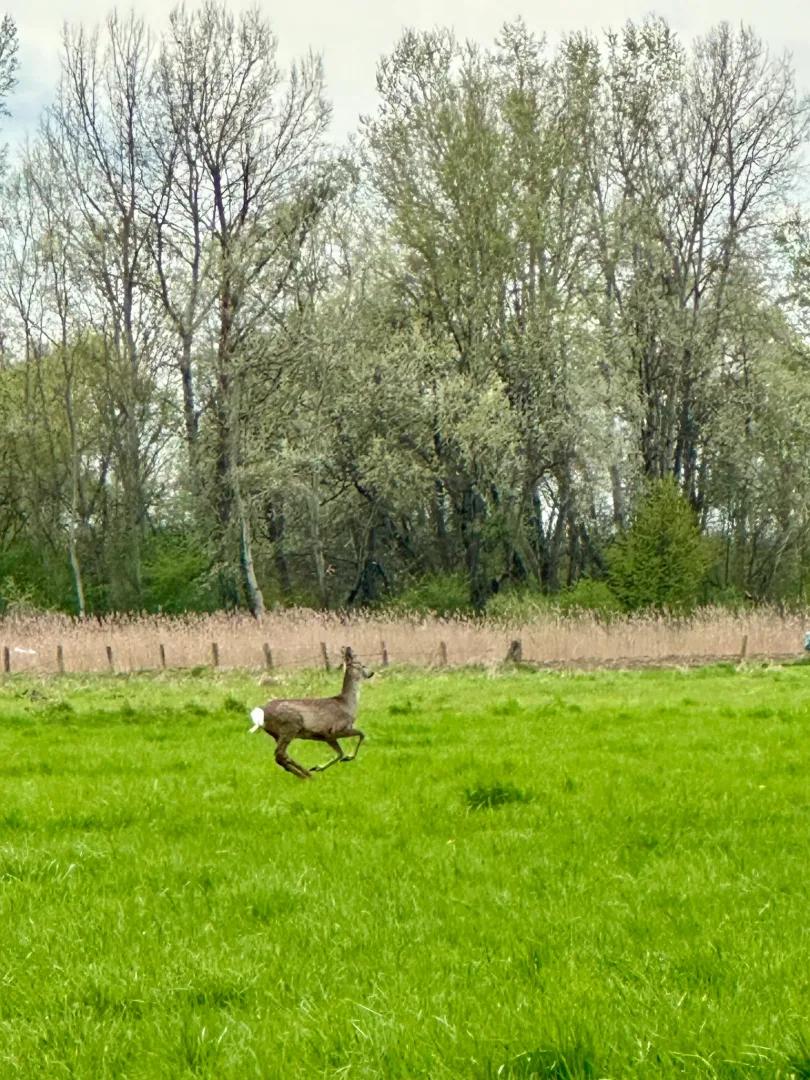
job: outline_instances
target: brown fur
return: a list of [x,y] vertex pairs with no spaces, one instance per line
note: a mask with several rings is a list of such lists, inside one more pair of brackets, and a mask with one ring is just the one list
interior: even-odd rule
[[[354,728],[361,682],[374,674],[367,671],[348,646],[343,651],[345,673],[341,691],[337,696],[327,698],[270,700],[263,708],[263,726],[265,731],[276,740],[275,760],[284,769],[303,779],[310,778],[312,772],[322,771],[339,761],[350,761],[354,759],[365,736],[362,732]],[[286,749],[295,738],[324,742],[334,750],[336,756],[324,765],[308,770],[290,758]],[[359,740],[352,756],[345,755],[337,739],[355,737]]]

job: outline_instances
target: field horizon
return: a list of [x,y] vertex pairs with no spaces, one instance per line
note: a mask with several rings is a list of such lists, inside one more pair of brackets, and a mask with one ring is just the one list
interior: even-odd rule
[[[200,670],[120,675],[11,675],[0,684],[0,1074],[11,1077],[170,1078],[529,1080],[536,1078],[802,1078],[810,1076],[810,936],[808,928],[810,801],[806,780],[810,733],[810,666],[749,664],[682,670],[615,672],[527,671],[509,665],[419,672],[392,664],[363,687],[357,725],[367,736],[357,759],[303,782],[276,767],[268,737],[249,733],[249,709],[269,697],[335,694],[341,673],[312,670],[282,673],[270,688],[249,672]],[[292,755],[306,765],[330,758],[328,747],[295,742]]]

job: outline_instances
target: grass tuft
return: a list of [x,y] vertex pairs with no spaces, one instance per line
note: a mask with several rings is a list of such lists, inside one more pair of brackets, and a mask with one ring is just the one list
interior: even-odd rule
[[531,794],[509,782],[496,782],[488,784],[478,785],[466,788],[465,795],[469,809],[478,810],[498,807],[513,803],[527,803],[531,801]]

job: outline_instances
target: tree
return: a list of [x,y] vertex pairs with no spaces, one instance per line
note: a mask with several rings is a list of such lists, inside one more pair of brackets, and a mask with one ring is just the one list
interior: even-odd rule
[[[17,28],[11,16],[5,15],[0,23],[0,117],[6,117],[10,115],[8,100],[17,84],[17,73],[19,69],[19,42]],[[0,175],[4,172],[6,164],[6,147],[0,153]]]
[[[188,378],[188,338],[194,329],[195,274],[201,248],[197,232],[200,218],[211,222],[213,315],[204,338],[209,357],[206,391],[214,464],[209,482],[221,567],[227,573],[231,532],[236,532],[242,579],[250,608],[257,617],[264,612],[264,600],[255,571],[249,512],[240,478],[245,414],[249,407],[244,394],[247,369],[268,363],[261,353],[261,330],[271,324],[307,235],[333,193],[331,182],[323,161],[323,138],[331,112],[324,93],[322,65],[313,55],[291,68],[286,84],[277,60],[277,42],[268,24],[255,10],[233,17],[225,6],[210,1],[192,14],[175,8],[161,59],[161,94],[175,142],[165,161],[179,164],[188,236],[183,242],[191,269],[191,289],[182,319],[167,296],[165,267],[158,263],[164,301],[185,344],[181,369]],[[194,442],[193,405],[188,387],[185,391],[186,431]],[[173,177],[164,186],[169,201],[178,188]],[[189,216],[189,197],[197,206]]]
[[442,542],[452,541],[463,550],[475,607],[483,606],[492,579],[484,538],[495,523],[507,551],[501,573],[525,575],[528,563],[550,588],[556,588],[566,540],[578,534],[573,474],[580,464],[573,442],[591,355],[578,309],[581,295],[584,246],[579,222],[587,189],[582,164],[582,112],[586,98],[564,66],[546,63],[541,45],[520,22],[506,26],[494,52],[486,55],[474,45],[460,46],[449,32],[407,33],[378,70],[381,109],[364,123],[372,182],[387,211],[390,237],[402,259],[395,269],[409,317],[422,321],[443,366],[433,365],[434,398],[468,409],[477,399],[499,398],[500,416],[491,430],[522,446],[521,456],[510,476],[500,467],[497,480],[484,457],[462,451],[453,426],[461,420],[458,408],[435,419],[432,450],[436,479],[433,516]]
[[[163,410],[154,380],[158,369],[154,328],[158,321],[149,294],[142,288],[148,253],[147,236],[152,225],[140,207],[147,149],[142,136],[141,114],[146,106],[152,40],[143,22],[132,16],[124,23],[115,14],[107,20],[104,43],[98,31],[89,35],[83,28],[65,29],[63,37],[63,74],[56,103],[46,115],[42,134],[49,147],[48,160],[56,169],[61,187],[71,193],[66,217],[61,224],[62,239],[73,244],[73,258],[86,278],[81,294],[84,320],[92,326],[102,346],[107,378],[106,414],[115,451],[113,476],[119,486],[116,499],[117,533],[125,576],[120,603],[138,607],[142,601],[141,548],[147,524],[156,452],[165,436]],[[74,229],[73,215],[78,217],[79,229]]]
[[600,87],[602,125],[594,132],[592,168],[592,226],[600,280],[593,292],[594,309],[605,331],[608,375],[624,380],[629,391],[621,407],[621,420],[632,428],[645,477],[675,476],[698,509],[705,499],[706,440],[720,403],[715,379],[724,337],[730,330],[729,314],[738,304],[731,294],[756,282],[746,269],[761,262],[775,217],[786,212],[800,149],[809,134],[810,106],[797,96],[789,58],[773,59],[751,29],[734,30],[724,23],[699,40],[689,55],[663,19],[651,19],[610,34]]
[[617,538],[609,553],[609,575],[611,588],[629,611],[651,607],[678,613],[689,612],[696,605],[706,574],[708,555],[694,511],[680,491],[671,476],[651,483],[630,527]]

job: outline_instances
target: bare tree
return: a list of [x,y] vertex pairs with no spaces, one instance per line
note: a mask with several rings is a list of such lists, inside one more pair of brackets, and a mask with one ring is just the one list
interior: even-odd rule
[[809,104],[797,96],[789,58],[772,59],[761,41],[750,30],[721,24],[686,53],[664,20],[652,19],[609,36],[600,114],[609,118],[594,134],[593,231],[601,278],[598,309],[607,334],[615,341],[617,328],[625,350],[625,376],[636,384],[623,419],[636,426],[644,473],[655,476],[674,474],[697,506],[701,505],[701,475],[705,475],[705,439],[718,404],[716,374],[723,335],[728,327],[729,287],[756,278],[743,269],[758,260],[766,230],[776,225],[795,175],[798,150],[808,136]]
[[[19,67],[19,43],[16,25],[10,15],[5,15],[0,24],[0,117],[8,117],[10,113],[8,102],[9,97],[17,85],[17,74]],[[0,173],[4,170],[6,163],[6,147],[0,149]]]
[[[285,78],[277,62],[277,42],[267,22],[254,10],[234,17],[224,5],[210,1],[190,15],[184,8],[174,9],[160,65],[161,96],[175,142],[163,155],[170,177],[163,203],[170,207],[172,198],[185,219],[186,300],[181,312],[164,288],[164,301],[186,349],[195,329],[202,256],[209,244],[200,232],[204,221],[212,247],[214,313],[208,327],[213,362],[207,402],[214,431],[215,475],[214,503],[221,551],[227,552],[229,533],[236,531],[242,577],[250,606],[257,618],[264,612],[264,599],[255,574],[249,515],[240,479],[242,417],[249,404],[243,398],[245,369],[260,361],[254,351],[259,334],[272,320],[272,306],[278,302],[310,228],[330,196],[332,184],[322,166],[324,134],[330,117],[320,60],[310,55]],[[190,366],[184,372],[186,423],[189,439],[196,438]],[[161,223],[156,251],[165,251],[166,223]]]
[[71,195],[58,181],[58,165],[54,157],[56,138],[53,132],[51,138],[39,140],[28,153],[24,168],[31,187],[35,191],[38,210],[42,268],[49,299],[48,316],[43,321],[43,335],[59,358],[62,377],[61,392],[67,429],[70,477],[70,505],[68,515],[68,551],[79,617],[85,614],[85,593],[77,540],[83,526],[81,478],[82,451],[78,430],[75,403],[75,387],[77,379],[77,351],[81,349],[84,336],[83,329],[73,316],[78,292],[75,269],[75,252],[70,239],[75,230],[76,216]]
[[133,16],[124,22],[115,14],[106,22],[104,42],[98,31],[65,28],[63,35],[63,74],[55,105],[49,110],[44,132],[50,146],[50,160],[58,171],[59,182],[71,193],[71,206],[79,218],[79,232],[73,236],[86,278],[81,296],[85,320],[93,326],[101,342],[107,375],[108,417],[115,444],[116,470],[121,489],[121,536],[129,570],[129,603],[140,603],[142,592],[141,569],[141,541],[147,522],[147,475],[160,423],[150,393],[154,372],[150,337],[155,322],[148,292],[141,288],[148,252],[147,241],[151,224],[141,208],[147,149],[143,142],[140,115],[145,106],[149,83],[151,41],[144,24]]

